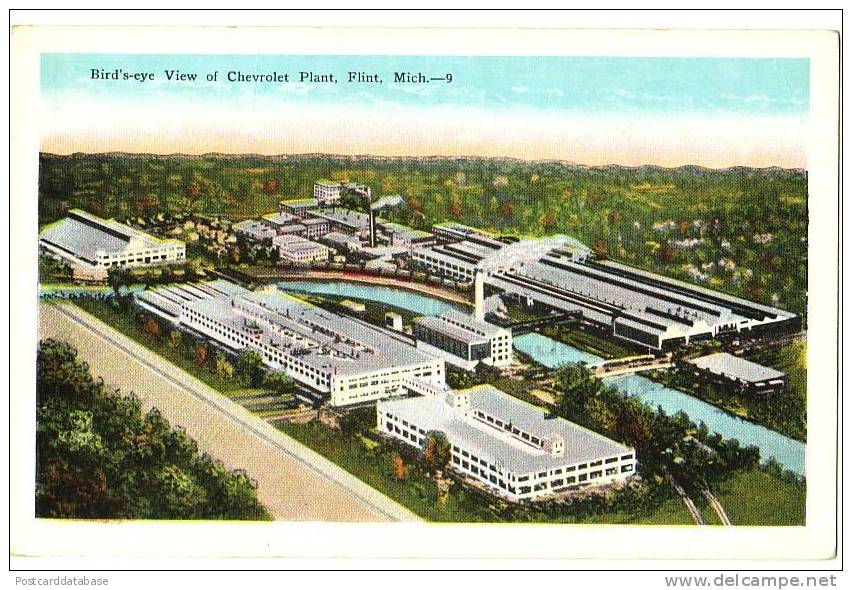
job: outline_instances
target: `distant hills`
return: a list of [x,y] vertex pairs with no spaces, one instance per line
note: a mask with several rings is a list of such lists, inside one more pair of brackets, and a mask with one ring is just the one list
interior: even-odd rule
[[508,157],[450,156],[435,155],[427,156],[383,156],[366,154],[356,155],[317,153],[283,154],[270,155],[253,153],[235,154],[216,152],[197,154],[173,153],[169,154],[139,153],[116,151],[95,153],[76,152],[66,155],[41,152],[41,157],[78,159],[97,157],[124,158],[136,160],[181,159],[189,161],[198,160],[240,161],[245,160],[276,162],[325,159],[343,164],[350,163],[389,162],[394,161],[432,163],[450,163],[455,162],[466,163],[485,162],[493,164],[540,165],[547,165],[586,170],[612,170],[664,172],[679,171],[699,174],[703,172],[742,173],[757,171],[768,173],[780,173],[791,172],[799,174],[807,174],[806,169],[798,168],[737,166],[722,168],[713,168],[690,164],[672,167],[647,164],[638,166],[631,166],[614,163],[603,165],[587,165],[567,160],[551,159],[524,159]]

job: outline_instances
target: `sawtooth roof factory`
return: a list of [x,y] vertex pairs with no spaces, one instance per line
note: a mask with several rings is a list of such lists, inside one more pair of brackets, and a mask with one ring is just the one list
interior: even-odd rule
[[377,404],[377,424],[380,432],[415,447],[423,448],[427,434],[434,431],[443,432],[451,446],[450,468],[492,493],[514,500],[536,500],[581,487],[602,485],[622,481],[633,475],[636,468],[636,455],[633,449],[561,418],[551,418],[542,410],[513,398],[488,384],[461,391],[435,390],[418,397],[382,401]]
[[[415,247],[411,255],[415,265],[428,271],[460,281],[475,282],[478,274],[487,288],[529,306],[537,305],[561,312],[582,314],[583,320],[605,328],[615,336],[653,350],[668,350],[693,341],[709,339],[728,332],[774,330],[788,329],[798,321],[795,314],[610,261],[595,261],[590,258],[588,249],[576,240],[568,239],[562,246],[542,255],[517,256],[524,248],[457,224],[443,224],[433,229],[441,244],[433,247]],[[508,246],[514,246],[513,260],[504,255]]]
[[205,336],[234,351],[249,349],[259,352],[269,367],[286,372],[290,377],[316,391],[327,395],[330,405],[343,406],[368,402],[401,394],[404,381],[415,379],[436,386],[445,386],[444,360],[422,353],[405,337],[350,317],[339,315],[273,289],[253,292],[226,281],[217,280],[212,282],[166,286],[144,291],[136,297],[140,306],[175,323]]

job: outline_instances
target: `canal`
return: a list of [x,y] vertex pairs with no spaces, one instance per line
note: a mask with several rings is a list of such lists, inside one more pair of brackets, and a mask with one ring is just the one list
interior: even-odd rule
[[[606,378],[604,382],[655,407],[660,406],[668,415],[683,411],[695,423],[703,421],[709,429],[727,438],[737,439],[742,445],[758,446],[763,460],[773,458],[786,468],[800,475],[805,475],[805,444],[753,423],[739,418],[688,394],[663,386],[639,374]],[[434,315],[459,308],[450,304],[425,295],[394,288],[342,282],[298,281],[278,284],[279,288],[288,292],[329,295],[382,303],[424,315]],[[563,364],[584,362],[590,364],[604,359],[539,334],[531,333],[514,338],[514,347],[548,368],[555,368]]]

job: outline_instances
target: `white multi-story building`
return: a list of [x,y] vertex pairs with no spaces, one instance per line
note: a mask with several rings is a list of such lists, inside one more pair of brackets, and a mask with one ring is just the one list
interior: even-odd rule
[[445,359],[449,363],[467,370],[473,370],[479,362],[498,367],[508,366],[512,361],[512,336],[511,331],[459,312],[448,312],[440,316],[424,316],[415,319],[413,330],[418,348]]
[[302,223],[305,227],[305,237],[312,239],[322,237],[330,231],[330,225],[327,219],[315,217],[312,217],[303,219]]
[[488,385],[455,392],[413,385],[412,389],[426,395],[401,399],[386,400],[377,404],[377,426],[381,433],[422,449],[430,432],[443,432],[451,446],[450,468],[493,493],[514,500],[539,500],[573,489],[622,482],[635,473],[637,460],[633,449],[561,418],[550,417],[547,412],[518,400]]
[[300,263],[305,263],[327,261],[329,256],[329,248],[317,243],[296,235],[280,235],[272,238],[272,245],[278,249],[281,258],[290,261]]
[[314,183],[313,194],[314,198],[321,204],[335,204],[340,198],[343,187],[343,183],[323,179],[317,181]]
[[177,285],[147,290],[136,297],[140,306],[207,337],[236,352],[249,348],[260,353],[268,367],[281,371],[313,390],[327,395],[330,405],[341,406],[373,401],[402,394],[405,381],[416,380],[438,387],[444,387],[445,369],[443,360],[424,354],[402,336],[353,318],[333,313],[273,289],[253,292],[220,280],[207,283]]
[[75,266],[90,269],[100,269],[104,270],[115,267],[122,267],[126,268],[167,264],[185,261],[185,243],[174,239],[161,239],[112,220],[107,220],[77,209],[69,211],[67,217],[42,229],[39,238],[39,245],[46,252],[63,259]]

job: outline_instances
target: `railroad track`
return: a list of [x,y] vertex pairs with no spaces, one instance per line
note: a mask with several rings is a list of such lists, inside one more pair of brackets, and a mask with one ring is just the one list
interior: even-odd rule
[[733,526],[726,512],[721,504],[718,500],[710,491],[705,489],[703,493],[709,504],[716,514],[724,526]]
[[675,480],[669,473],[669,480],[672,485],[681,498],[694,521],[697,526],[705,526],[706,524],[703,519],[703,518],[692,499],[680,485]]

